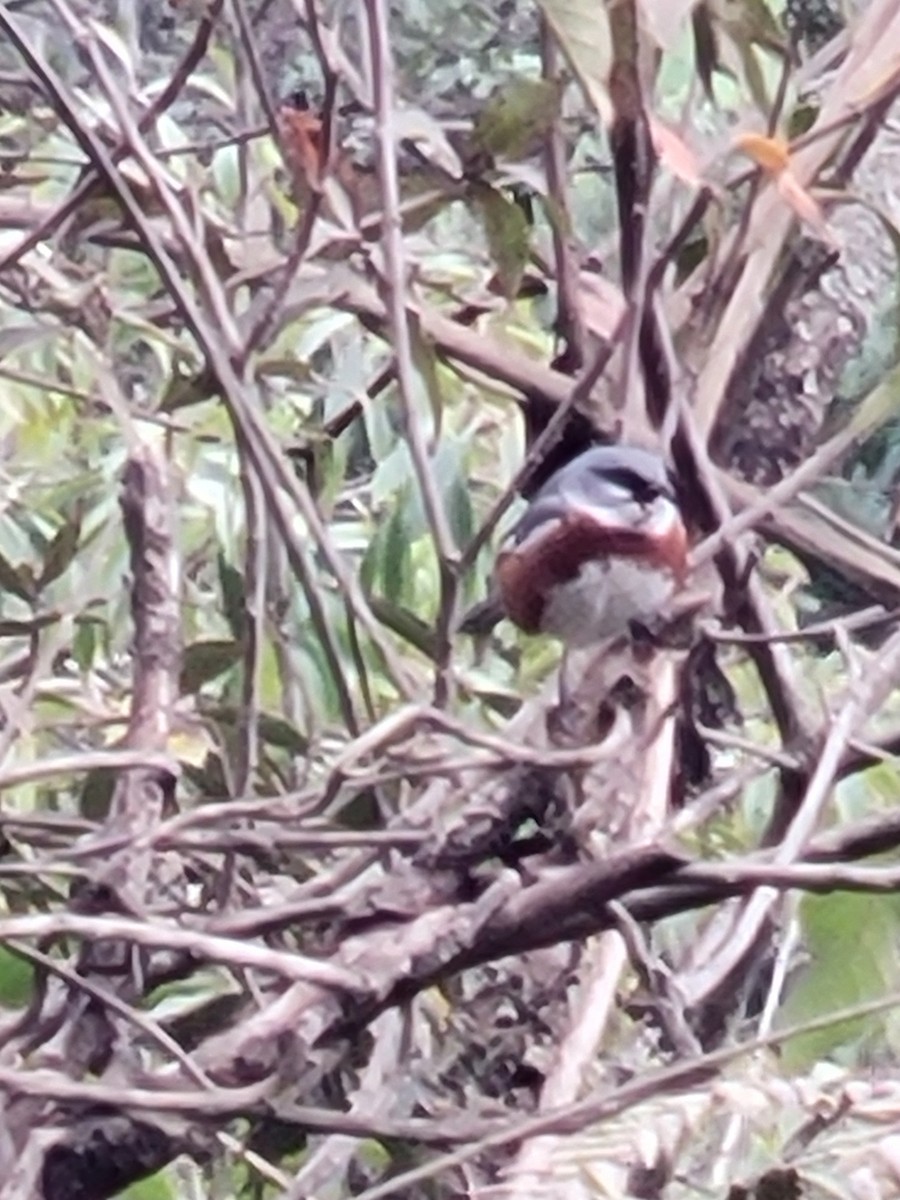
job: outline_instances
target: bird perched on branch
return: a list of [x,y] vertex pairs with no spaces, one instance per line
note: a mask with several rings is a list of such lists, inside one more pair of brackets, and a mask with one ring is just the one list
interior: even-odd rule
[[555,635],[569,650],[584,647],[628,633],[633,623],[651,623],[663,613],[686,572],[688,538],[671,479],[662,458],[642,449],[620,445],[593,447],[553,474],[536,494],[498,553],[496,568],[496,594],[468,614],[461,627],[464,632],[483,632],[505,613],[523,632]]

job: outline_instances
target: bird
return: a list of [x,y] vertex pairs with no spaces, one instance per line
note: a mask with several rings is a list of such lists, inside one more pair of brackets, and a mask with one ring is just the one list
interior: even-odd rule
[[562,641],[566,651],[580,649],[627,634],[637,625],[647,625],[665,614],[668,603],[686,576],[689,539],[672,480],[663,458],[640,447],[619,444],[590,447],[552,474],[537,492],[497,552],[494,595],[471,611],[460,627],[466,632],[478,632],[504,614],[525,634],[548,634]]

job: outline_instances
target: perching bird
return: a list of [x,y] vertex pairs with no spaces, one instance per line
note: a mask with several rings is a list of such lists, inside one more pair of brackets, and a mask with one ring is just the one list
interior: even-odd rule
[[498,553],[496,568],[497,597],[477,607],[462,624],[463,631],[476,632],[504,613],[524,632],[549,634],[562,640],[567,649],[581,648],[628,633],[633,622],[647,623],[664,614],[668,603],[686,573],[688,536],[665,464],[659,456],[632,446],[604,446],[588,449],[550,477],[539,490]]

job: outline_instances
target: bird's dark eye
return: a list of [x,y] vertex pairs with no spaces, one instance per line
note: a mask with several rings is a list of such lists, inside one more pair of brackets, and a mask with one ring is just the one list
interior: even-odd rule
[[614,467],[604,469],[603,474],[604,479],[632,493],[639,503],[650,503],[659,496],[671,497],[672,493],[671,488],[667,482],[647,479],[646,477],[627,467]]

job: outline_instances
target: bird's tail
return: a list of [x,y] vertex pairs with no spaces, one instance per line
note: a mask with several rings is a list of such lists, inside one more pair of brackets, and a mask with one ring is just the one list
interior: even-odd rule
[[459,624],[459,632],[472,636],[484,636],[490,633],[505,614],[499,592],[492,591],[487,598],[477,603],[467,610]]

